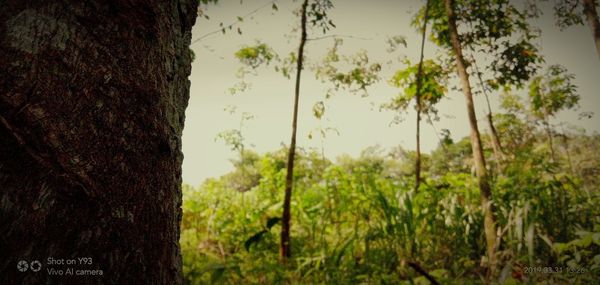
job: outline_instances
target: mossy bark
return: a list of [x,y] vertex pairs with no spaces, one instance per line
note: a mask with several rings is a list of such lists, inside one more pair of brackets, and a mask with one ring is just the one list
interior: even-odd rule
[[[197,0],[164,1],[84,1],[74,0],[52,1],[12,1],[4,1],[0,14],[0,179],[0,253],[0,284],[53,284],[58,283],[99,284],[141,283],[146,284],[178,284],[182,282],[181,257],[178,245],[181,210],[181,136],[189,93],[191,29],[196,17]],[[67,266],[47,266],[49,257],[56,259],[91,258],[92,264],[72,266],[76,269],[102,269],[102,276],[52,276],[46,273],[49,268],[63,269]],[[19,260],[38,260],[43,264],[40,272],[19,272],[16,265]]]

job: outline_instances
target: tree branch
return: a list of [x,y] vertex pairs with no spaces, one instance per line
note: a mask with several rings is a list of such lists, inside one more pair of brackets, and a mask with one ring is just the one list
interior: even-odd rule
[[268,6],[273,4],[278,1],[276,0],[272,0],[259,7],[252,11],[242,16],[237,18],[237,20],[230,24],[222,27],[213,31],[206,33],[190,43],[190,46],[196,43],[209,36],[220,32],[224,29],[228,28],[229,29],[233,28],[233,26],[238,24],[241,22],[240,18],[245,18],[254,14],[258,12]]
[[435,285],[439,285],[440,283],[431,275],[425,270],[417,263],[412,261],[408,261],[407,264],[416,271],[422,275],[427,279],[433,284]]
[[330,35],[319,37],[307,39],[307,41],[313,41],[330,38],[348,38],[362,40],[374,40],[371,38],[367,38],[349,35],[339,35],[333,34],[335,35]]

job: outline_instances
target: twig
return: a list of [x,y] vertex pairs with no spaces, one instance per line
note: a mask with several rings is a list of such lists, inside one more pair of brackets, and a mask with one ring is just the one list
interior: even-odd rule
[[234,25],[236,25],[241,22],[240,18],[245,18],[254,14],[268,6],[273,4],[278,1],[276,0],[272,0],[259,7],[252,11],[242,16],[237,18],[237,20],[230,24],[226,26],[224,26],[216,30],[207,33],[203,35],[196,39],[196,40],[192,41],[190,45],[192,45],[211,35],[221,32],[223,29],[227,28],[231,29]]
[[334,37],[339,38],[348,38],[362,40],[373,40],[373,38],[368,38],[355,36],[349,35],[342,35],[332,34],[334,35],[330,35],[319,37],[307,39],[307,41],[313,41],[330,38]]
[[417,263],[412,261],[408,261],[407,264],[416,271],[422,275],[427,279],[433,284],[436,285],[440,285],[440,283],[431,275],[425,270]]
[[446,146],[443,142],[437,130],[437,129],[434,124],[429,113],[426,113],[427,117],[427,121],[433,129],[436,136],[441,145],[443,150],[446,152],[447,152],[447,148]]

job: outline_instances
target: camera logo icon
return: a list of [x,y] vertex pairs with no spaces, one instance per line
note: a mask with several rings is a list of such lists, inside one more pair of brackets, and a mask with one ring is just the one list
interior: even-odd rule
[[29,264],[24,260],[20,260],[17,264],[17,268],[20,272],[24,272],[28,270],[29,266]]
[[30,266],[31,271],[36,272],[40,271],[42,267],[41,263],[37,260],[35,260],[31,262],[29,268]]
[[29,263],[25,260],[19,260],[17,264],[17,270],[21,272],[25,272],[30,269],[33,272],[37,272],[41,270],[42,266],[41,262],[37,260],[34,260]]

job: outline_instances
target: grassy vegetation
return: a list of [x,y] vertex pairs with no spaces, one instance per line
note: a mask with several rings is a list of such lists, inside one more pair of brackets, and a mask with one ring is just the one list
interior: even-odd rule
[[[407,265],[413,261],[443,284],[479,284],[484,282],[486,265],[483,220],[475,177],[471,173],[469,139],[456,142],[447,139],[432,153],[423,157],[424,182],[417,194],[414,190],[413,152],[398,148],[388,151],[375,147],[365,149],[359,158],[343,156],[332,162],[314,151],[300,151],[296,159],[295,194],[292,200],[292,258],[286,266],[279,262],[278,249],[280,220],[285,179],[286,149],[260,155],[248,150],[234,162],[235,171],[218,178],[208,180],[197,189],[184,184],[184,211],[181,241],[186,282],[193,284],[428,284],[426,278]],[[492,280],[499,283],[592,284],[600,275],[600,198],[598,194],[599,136],[580,133],[560,134],[568,144],[555,145],[558,157],[555,162],[549,161],[546,136],[531,124],[498,115],[499,127],[505,146],[512,150],[507,161],[494,161],[491,149],[485,148],[490,162],[500,244],[496,252],[500,271]],[[520,127],[519,138],[509,134]]]

